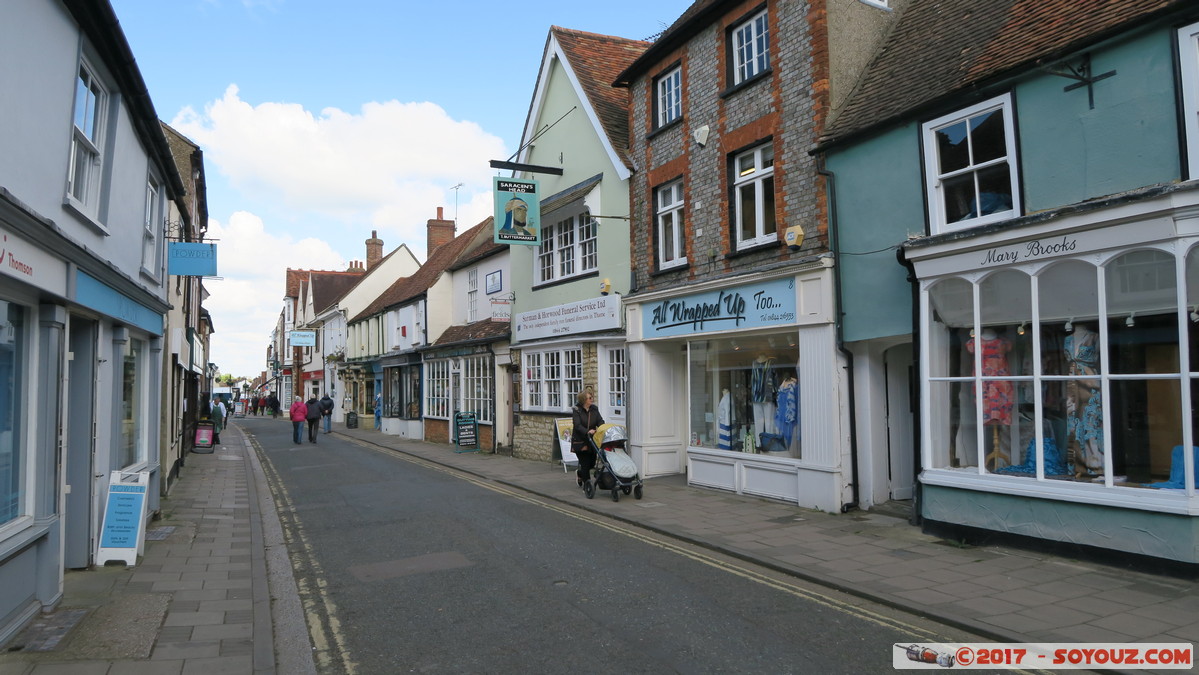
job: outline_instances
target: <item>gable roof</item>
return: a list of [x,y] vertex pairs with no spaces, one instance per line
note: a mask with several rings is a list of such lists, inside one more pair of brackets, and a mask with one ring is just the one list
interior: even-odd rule
[[740,4],[740,0],[696,0],[667,29],[663,31],[646,51],[609,81],[616,87],[627,87],[637,77],[653,67],[662,58],[684,44],[694,35],[703,30],[712,23],[731,5]]
[[1083,6],[1075,0],[911,0],[842,110],[827,128],[822,144],[828,145],[875,126],[917,114],[954,95],[992,83],[1033,67],[1044,66],[1151,19],[1192,4],[1194,0],[1091,0]]
[[509,244],[494,243],[494,217],[490,216],[472,230],[477,229],[474,242],[467,246],[462,255],[450,265],[449,270],[454,271],[464,268],[479,261],[508,249]]
[[358,282],[366,271],[359,269],[339,272],[317,271],[311,272],[311,293],[314,312],[318,315],[333,304]]
[[438,347],[469,342],[493,342],[505,339],[510,336],[510,323],[485,319],[470,324],[450,326],[433,343],[432,347]]
[[559,57],[563,68],[583,105],[584,111],[601,136],[601,140],[618,170],[626,173],[620,178],[627,178],[634,166],[628,154],[628,91],[611,86],[616,76],[646,50],[651,43],[647,42],[551,26],[547,40],[522,143],[526,143],[536,133],[537,113],[544,98],[550,68],[555,57]]
[[470,249],[470,245],[476,241],[476,236],[481,229],[491,224],[493,218],[489,217],[434,251],[427,261],[411,276],[400,278],[381,294],[362,311],[348,321],[358,321],[379,313],[390,307],[409,301],[426,292],[438,279],[458,258],[462,253]]

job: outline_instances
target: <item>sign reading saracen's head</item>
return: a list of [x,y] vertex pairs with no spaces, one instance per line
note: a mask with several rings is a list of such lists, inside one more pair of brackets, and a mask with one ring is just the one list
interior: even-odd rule
[[540,245],[540,208],[537,181],[528,179],[504,179],[496,177],[493,181],[495,200],[495,210],[494,219],[495,225],[494,242],[502,244]]

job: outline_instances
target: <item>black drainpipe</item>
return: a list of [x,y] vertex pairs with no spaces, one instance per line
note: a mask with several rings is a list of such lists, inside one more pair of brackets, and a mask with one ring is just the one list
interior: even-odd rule
[[828,233],[830,246],[834,259],[835,327],[837,348],[846,360],[847,378],[847,390],[849,406],[849,426],[851,450],[851,469],[852,501],[842,505],[841,512],[845,513],[858,508],[859,502],[858,440],[856,428],[856,394],[854,382],[854,358],[852,352],[845,347],[843,327],[841,268],[841,261],[837,237],[836,201],[835,196],[835,175],[825,167],[825,156],[821,153],[817,158],[817,173],[826,178],[826,198],[828,206]]
[[914,413],[913,436],[913,450],[914,484],[913,507],[909,523],[917,526],[922,523],[921,509],[922,497],[922,484],[919,478],[922,470],[921,456],[922,428],[920,411],[922,410],[921,399],[922,386],[920,375],[921,368],[920,353],[921,336],[920,327],[920,300],[918,280],[914,266],[906,257],[904,246],[899,246],[896,251],[896,258],[907,270],[911,290],[912,318],[913,367],[915,376],[911,380],[915,385],[909,394]]

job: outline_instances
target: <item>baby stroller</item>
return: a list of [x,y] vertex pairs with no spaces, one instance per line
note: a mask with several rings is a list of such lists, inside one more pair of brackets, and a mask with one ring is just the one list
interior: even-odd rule
[[639,500],[643,498],[643,484],[636,465],[624,450],[627,440],[626,430],[622,425],[605,424],[598,427],[594,435],[588,438],[588,442],[597,455],[594,480],[588,479],[584,484],[584,492],[588,499],[593,498],[597,490],[611,490],[612,501],[619,501],[621,492],[627,495],[631,493]]

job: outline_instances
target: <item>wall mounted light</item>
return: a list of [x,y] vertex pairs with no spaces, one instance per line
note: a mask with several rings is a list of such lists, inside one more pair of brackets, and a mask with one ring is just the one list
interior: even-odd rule
[[1018,327],[1016,332],[1020,335],[1024,335],[1026,331],[1025,329],[1026,323],[1027,322],[1021,322]]
[[1192,310],[1189,315],[1190,320],[1195,323],[1199,323],[1199,306],[1194,306]]
[[1129,317],[1126,319],[1125,324],[1127,327],[1131,327],[1135,326],[1135,312],[1131,312]]
[[740,347],[738,343],[734,340],[732,342],[731,340],[731,345],[734,351],[739,351]]
[[1067,332],[1073,332],[1074,328],[1073,323],[1073,317],[1070,317],[1063,328]]

